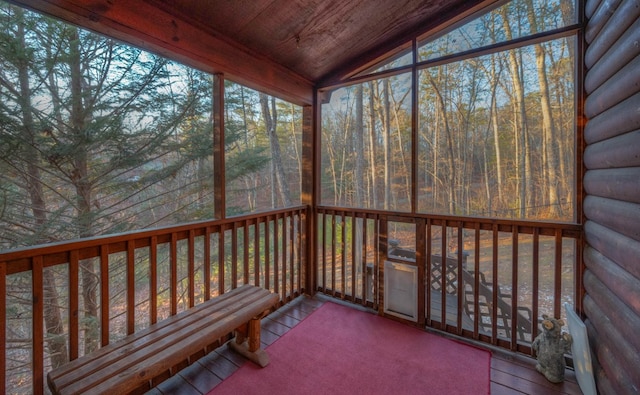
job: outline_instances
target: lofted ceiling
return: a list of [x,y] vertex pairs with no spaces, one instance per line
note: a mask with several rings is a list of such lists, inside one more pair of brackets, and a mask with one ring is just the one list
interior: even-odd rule
[[402,45],[418,32],[423,32],[444,20],[463,13],[482,2],[482,0],[219,0],[213,1],[191,0],[147,0],[153,4],[202,28],[216,33],[280,64],[314,83],[338,77],[339,73],[381,55],[395,46]]

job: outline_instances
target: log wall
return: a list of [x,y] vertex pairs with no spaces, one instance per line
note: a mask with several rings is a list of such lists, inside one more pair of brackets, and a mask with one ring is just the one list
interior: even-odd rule
[[640,327],[640,0],[586,0],[585,11],[588,22],[585,31],[586,50],[585,55],[585,115],[588,120],[584,132],[585,149],[583,161],[586,169],[584,180],[585,199],[584,204],[586,246],[584,256],[585,265],[584,284],[586,294],[583,303],[594,361],[595,376],[599,392],[603,394],[636,394],[640,392],[640,343],[637,332]]

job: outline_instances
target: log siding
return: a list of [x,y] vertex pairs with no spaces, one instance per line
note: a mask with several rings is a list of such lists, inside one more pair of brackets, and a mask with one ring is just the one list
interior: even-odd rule
[[588,19],[585,31],[587,49],[585,55],[585,115],[588,119],[584,134],[585,143],[584,160],[586,171],[584,179],[585,250],[583,254],[586,268],[583,279],[586,293],[583,304],[592,351],[595,357],[594,371],[599,392],[603,394],[631,394],[640,392],[640,342],[637,338],[637,330],[640,326],[640,225],[640,44],[640,0],[607,1],[587,0],[585,9]]

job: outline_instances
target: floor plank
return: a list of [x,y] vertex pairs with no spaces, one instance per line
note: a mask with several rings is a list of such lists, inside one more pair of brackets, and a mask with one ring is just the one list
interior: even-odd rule
[[[522,355],[514,354],[507,351],[493,350],[491,362],[491,394],[496,395],[520,395],[524,394],[541,395],[554,395],[558,394],[579,395],[581,392],[572,371],[568,369],[565,379],[565,383],[555,384],[549,382],[539,373],[535,369],[535,360]],[[244,358],[233,352],[225,345],[202,358],[196,363],[180,372],[147,393],[149,395],[172,395],[176,394],[197,395],[205,394],[236,371],[245,362]],[[276,312],[264,318],[261,327],[261,342],[264,347],[268,346],[312,313],[328,300],[334,300],[323,296],[313,298],[301,297],[282,307]],[[363,307],[344,302],[355,309]]]

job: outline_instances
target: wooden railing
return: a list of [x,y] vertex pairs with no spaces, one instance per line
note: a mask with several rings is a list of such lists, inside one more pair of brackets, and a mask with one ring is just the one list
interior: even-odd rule
[[0,362],[0,393],[46,393],[45,378],[48,370],[185,309],[246,283],[257,285],[279,294],[282,305],[304,292],[307,207],[297,207],[217,221],[211,221],[13,250],[0,253],[0,348],[6,351]]
[[[531,343],[538,331],[538,318],[543,314],[564,317],[563,303],[569,302],[580,312],[583,289],[581,283],[581,230],[579,225],[570,224],[421,215],[323,207],[316,208],[318,249],[314,270],[315,289],[323,293],[384,312],[384,261],[398,262],[417,267],[417,318],[406,317],[418,326],[432,328],[531,355]],[[446,266],[442,269],[442,256],[446,256]]]

